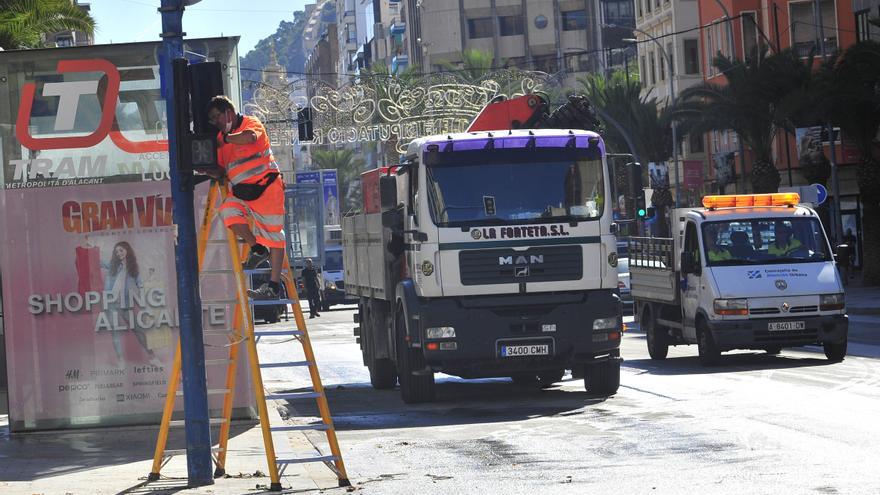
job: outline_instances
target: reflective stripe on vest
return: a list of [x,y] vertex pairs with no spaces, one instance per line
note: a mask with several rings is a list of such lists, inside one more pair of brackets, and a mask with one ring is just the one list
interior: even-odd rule
[[231,162],[226,166],[227,174],[232,184],[235,185],[244,182],[249,179],[260,176],[271,171],[278,171],[279,168],[272,155],[271,149],[266,150]]

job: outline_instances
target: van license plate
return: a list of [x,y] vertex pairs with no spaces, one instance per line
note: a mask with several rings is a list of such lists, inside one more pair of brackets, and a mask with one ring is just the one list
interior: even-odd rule
[[805,322],[801,321],[790,321],[788,322],[774,322],[768,323],[768,331],[778,331],[801,330],[805,330]]
[[501,346],[501,357],[507,357],[531,356],[542,355],[549,355],[549,344],[534,344],[532,345],[505,345]]

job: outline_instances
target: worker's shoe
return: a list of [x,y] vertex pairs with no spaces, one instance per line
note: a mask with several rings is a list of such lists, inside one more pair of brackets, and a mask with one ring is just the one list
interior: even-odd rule
[[248,289],[247,294],[254,300],[266,300],[279,299],[279,293],[267,283],[263,283],[259,288],[255,289]]
[[257,244],[251,248],[247,258],[243,264],[243,268],[249,270],[257,269],[262,263],[269,259],[270,251],[267,247]]

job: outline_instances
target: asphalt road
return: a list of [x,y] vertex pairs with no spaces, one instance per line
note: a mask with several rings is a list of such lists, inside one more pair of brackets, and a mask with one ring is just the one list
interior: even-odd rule
[[[605,401],[587,397],[582,382],[567,375],[563,382],[547,390],[516,387],[507,379],[467,381],[438,374],[437,402],[409,407],[400,400],[399,391],[373,391],[353,336],[352,306],[323,313],[321,318],[307,320],[350,479],[359,493],[482,493],[771,494],[880,494],[880,365],[878,348],[870,338],[854,345],[858,355],[830,365],[819,349],[784,350],[778,357],[758,352],[726,353],[721,367],[707,369],[699,366],[695,347],[670,348],[669,359],[659,362],[648,359],[643,333],[626,333],[622,347],[623,364],[620,393]],[[273,390],[299,390],[310,385],[305,370],[264,370],[265,384]],[[291,359],[290,345],[274,345],[267,339],[259,345],[263,361]],[[318,413],[312,402],[300,402],[286,406],[291,424]],[[879,319],[854,322],[865,335],[880,331]],[[324,445],[323,434],[310,434],[316,445]]]

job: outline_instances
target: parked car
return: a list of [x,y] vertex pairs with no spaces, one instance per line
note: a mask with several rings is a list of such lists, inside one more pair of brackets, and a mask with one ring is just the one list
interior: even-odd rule
[[633,299],[631,294],[629,264],[629,258],[618,258],[617,272],[618,270],[618,288],[623,306],[623,313],[629,315],[633,314]]

